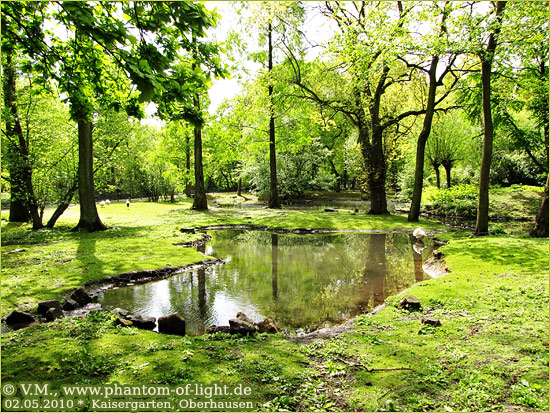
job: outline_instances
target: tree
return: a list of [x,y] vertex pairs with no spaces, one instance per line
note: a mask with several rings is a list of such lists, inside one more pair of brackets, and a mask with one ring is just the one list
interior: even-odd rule
[[[325,64],[326,68],[318,73],[316,80],[294,53],[289,53],[289,58],[294,68],[294,82],[302,92],[302,97],[313,101],[324,107],[344,114],[356,129],[366,172],[366,177],[371,205],[369,214],[388,214],[386,193],[387,159],[384,150],[384,139],[389,134],[400,135],[399,126],[405,119],[426,113],[426,108],[420,108],[414,102],[403,99],[402,104],[393,106],[388,101],[406,92],[406,84],[416,76],[416,68],[409,67],[398,59],[395,52],[406,36],[406,23],[413,5],[403,9],[401,2],[397,2],[398,10],[394,10],[396,3],[342,2],[324,2],[323,13],[338,25],[339,32],[331,44],[331,62]],[[328,90],[323,87],[329,73],[340,78],[339,88]]]
[[274,37],[278,34],[280,38],[284,37],[291,38],[292,34],[288,34],[289,31],[295,31],[303,17],[303,9],[300,4],[296,2],[282,1],[278,2],[270,1],[265,1],[257,2],[247,2],[252,11],[250,22],[258,27],[261,34],[260,41],[266,41],[267,45],[267,74],[266,78],[268,93],[268,98],[267,109],[269,116],[269,160],[270,182],[270,195],[268,205],[269,208],[281,208],[281,202],[278,189],[277,176],[276,145],[274,99],[274,80],[272,71],[274,66],[274,50],[276,46]]
[[440,183],[439,166],[443,166],[446,173],[446,187],[450,188],[452,183],[451,176],[451,171],[456,162],[462,159],[463,155],[467,150],[468,145],[471,145],[473,136],[470,137],[471,129],[459,111],[454,111],[438,118],[434,123],[429,141],[427,142],[426,151],[427,158],[434,169],[436,176],[436,182],[437,188],[440,188]]
[[491,70],[496,48],[498,43],[498,38],[501,28],[504,10],[506,5],[506,1],[497,1],[494,8],[495,16],[495,23],[493,31],[490,33],[486,48],[480,52],[479,57],[481,61],[481,77],[484,134],[482,158],[480,174],[478,207],[475,234],[480,235],[484,235],[488,234],[489,211],[489,178],[493,145],[493,138],[494,132],[492,115],[491,94]]
[[[438,65],[443,54],[447,54],[448,42],[447,20],[451,12],[450,3],[445,1],[442,11],[435,2],[433,7],[440,16],[440,24],[435,37],[435,42],[430,42],[425,38],[421,39],[423,46],[432,51],[429,67],[427,69],[418,64],[414,64],[418,69],[426,73],[428,77],[428,87],[426,107],[426,111],[423,122],[423,126],[417,140],[416,158],[415,165],[415,177],[411,205],[408,216],[408,221],[417,222],[419,218],[422,194],[424,163],[426,143],[430,135],[433,119],[437,104],[441,102],[442,98],[436,99],[436,94],[438,86],[443,86],[443,81],[446,75],[450,73],[454,66],[457,54],[450,54],[447,65],[438,71]],[[446,160],[443,164],[448,172],[448,186],[450,186],[450,169],[452,166],[450,160]],[[432,163],[436,172],[437,184],[439,189],[439,165]],[[455,74],[455,80],[443,96],[444,99],[449,94],[449,90],[455,85],[458,79]],[[412,65],[403,58],[402,58],[408,65]],[[416,50],[422,49],[415,46]]]
[[[194,127],[194,158],[195,188],[192,209],[197,210],[208,210],[204,178],[203,165],[202,142],[202,126],[196,124]],[[194,98],[195,108],[200,111],[200,105],[199,96],[197,93]]]
[[[31,217],[33,224],[33,229],[39,229],[43,227],[38,211],[38,205],[32,184],[32,168],[30,164],[28,135],[24,136],[20,115],[18,109],[16,83],[17,78],[16,67],[16,59],[20,52],[31,52],[27,44],[19,42],[19,38],[26,34],[13,20],[2,18],[2,48],[4,73],[3,80],[3,90],[4,116],[6,128],[4,134],[8,141],[8,154],[11,197],[9,221],[14,222],[27,222]],[[44,3],[29,4],[29,12],[33,12],[33,16],[38,16],[37,21],[29,19],[29,32],[35,35],[41,35],[40,21],[43,17]],[[2,13],[22,14],[25,9],[21,4],[10,4],[2,3]]]

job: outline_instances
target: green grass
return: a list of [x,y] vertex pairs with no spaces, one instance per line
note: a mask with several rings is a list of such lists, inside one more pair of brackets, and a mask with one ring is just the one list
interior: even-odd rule
[[[101,312],[84,319],[66,319],[6,334],[2,338],[2,380],[16,383],[26,381],[48,381],[54,386],[79,383],[178,384],[190,381],[235,383],[244,382],[254,388],[253,397],[259,410],[460,411],[548,411],[548,240],[505,237],[476,237],[455,233],[445,235],[451,242],[442,248],[451,274],[416,284],[407,293],[419,297],[423,306],[422,312],[409,313],[396,307],[399,297],[387,298],[388,306],[376,314],[359,316],[351,332],[313,343],[300,343],[278,335],[241,338],[220,334],[201,337],[178,337],[113,326],[112,314]],[[188,203],[179,205],[135,203],[129,208],[115,204],[99,210],[106,223],[119,229],[96,234],[75,234],[64,231],[76,222],[75,210],[62,219],[62,230],[31,232],[28,227],[5,225],[2,239],[13,244],[2,248],[2,253],[22,246],[26,251],[3,256],[2,293],[8,295],[7,309],[24,300],[30,303],[59,293],[86,280],[132,269],[181,264],[203,258],[192,251],[171,245],[186,237],[176,229],[180,227],[232,223],[248,223],[288,228],[297,227],[408,229],[415,227],[400,216],[377,217],[352,215],[348,211],[331,214],[317,211],[215,210],[203,213],[188,211]],[[429,327],[420,322],[427,315],[441,320],[441,327]],[[413,370],[368,371],[360,365],[373,369],[408,368]],[[436,229],[436,225],[422,221],[422,227]]]

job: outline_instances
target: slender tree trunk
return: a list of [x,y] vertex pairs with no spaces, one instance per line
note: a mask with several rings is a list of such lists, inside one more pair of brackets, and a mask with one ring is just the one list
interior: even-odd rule
[[441,165],[437,164],[432,164],[433,167],[435,172],[436,178],[436,186],[439,190],[441,188],[440,177],[440,173],[439,166]]
[[242,196],[242,179],[240,176],[238,180],[237,192],[237,196]]
[[11,188],[10,216],[9,218],[10,222],[27,222],[31,217],[33,224],[33,229],[39,229],[43,227],[38,208],[38,203],[34,193],[32,178],[32,169],[29,158],[29,146],[22,129],[17,107],[16,96],[16,75],[12,60],[12,51],[8,46],[4,50],[6,57],[6,64],[4,67],[4,75],[5,77],[3,87],[5,107],[10,111],[9,119],[6,120],[6,134],[9,140],[8,157],[10,161],[9,169]]
[[47,228],[52,229],[55,225],[55,224],[58,219],[64,212],[69,206],[75,194],[78,187],[78,177],[73,184],[62,198],[62,199],[58,205],[52,216],[48,222],[46,226]]
[[480,174],[478,207],[475,234],[478,235],[488,235],[489,213],[489,179],[492,157],[494,130],[491,109],[491,72],[492,64],[497,43],[497,37],[500,31],[500,25],[502,20],[502,16],[506,3],[505,1],[497,1],[496,6],[496,16],[498,25],[494,32],[490,35],[485,53],[481,57],[481,73],[482,95],[482,103],[484,126],[484,135],[483,150]]
[[[194,152],[195,186],[195,191],[192,209],[195,210],[208,210],[206,194],[204,182],[202,151],[202,131],[201,126],[194,125]],[[199,95],[194,95],[194,104],[198,111],[200,108],[200,104]]]
[[331,169],[333,173],[336,177],[336,187],[335,189],[337,193],[341,192],[342,188],[342,177],[338,172],[334,163],[332,159],[329,159],[329,163],[331,167]]
[[80,219],[73,231],[77,231],[92,232],[106,230],[107,228],[101,221],[97,211],[95,200],[94,173],[93,166],[93,142],[92,131],[93,127],[92,122],[84,120],[78,120],[79,153],[78,186],[80,206]]
[[451,187],[451,176],[452,164],[450,164],[445,162],[442,164],[445,170],[446,174],[446,187],[449,188]]
[[423,184],[424,163],[426,143],[430,135],[433,121],[433,117],[435,110],[435,101],[437,85],[436,72],[439,60],[439,56],[432,56],[429,72],[429,80],[428,99],[423,124],[423,128],[417,140],[417,146],[415,166],[415,178],[414,182],[413,193],[410,210],[408,216],[408,221],[413,222],[418,222],[420,213]]
[[538,212],[535,218],[535,227],[530,233],[531,236],[540,238],[549,236],[549,178],[547,178],[546,186],[545,188],[544,197]]
[[270,75],[269,78],[268,93],[270,117],[269,124],[269,145],[270,177],[270,197],[268,207],[275,209],[281,209],[281,203],[278,192],[277,181],[276,149],[275,144],[275,123],[274,116],[273,93],[274,89],[272,83],[271,74],[273,66],[272,26],[269,23],[268,32],[268,70]]
[[185,189],[185,193],[188,198],[190,198],[192,194],[190,181],[191,165],[190,157],[191,157],[190,139],[188,134],[186,134],[186,152],[185,150],[186,158],[186,168]]

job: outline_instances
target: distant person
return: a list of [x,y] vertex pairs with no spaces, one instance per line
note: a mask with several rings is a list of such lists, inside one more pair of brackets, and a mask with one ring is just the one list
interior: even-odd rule
[[129,207],[130,206],[130,202],[128,199],[126,202],[126,206]]

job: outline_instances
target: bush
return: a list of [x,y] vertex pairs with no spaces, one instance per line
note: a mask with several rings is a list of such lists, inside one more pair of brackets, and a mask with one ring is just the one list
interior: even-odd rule
[[444,216],[472,218],[476,218],[478,200],[477,202],[478,191],[477,187],[473,185],[458,185],[450,188],[438,189],[433,187],[425,189],[425,203],[424,207],[427,212]]

